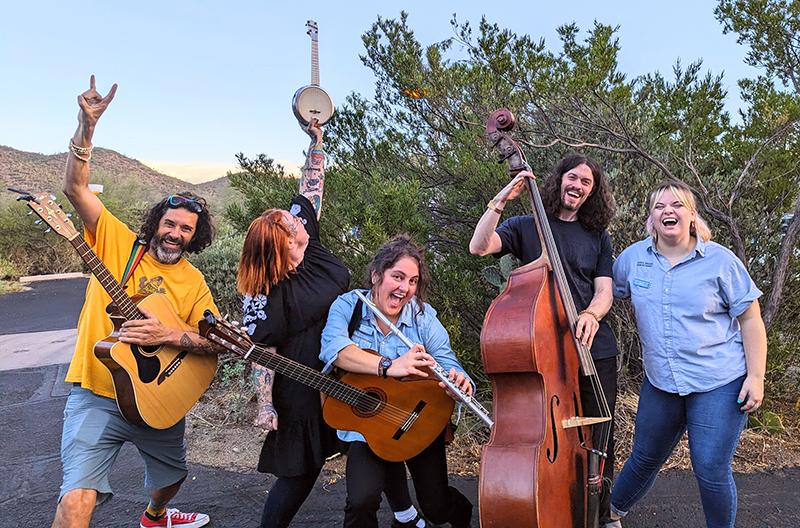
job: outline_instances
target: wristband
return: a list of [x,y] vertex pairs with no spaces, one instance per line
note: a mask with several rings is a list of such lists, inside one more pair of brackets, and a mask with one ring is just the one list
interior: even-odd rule
[[503,210],[503,208],[499,207],[494,199],[492,199],[487,203],[486,207],[488,210],[492,210],[499,214],[502,214]]

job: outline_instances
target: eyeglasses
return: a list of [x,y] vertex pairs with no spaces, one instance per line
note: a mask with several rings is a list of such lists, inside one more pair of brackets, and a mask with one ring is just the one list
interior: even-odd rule
[[205,208],[205,204],[204,201],[180,195],[170,195],[167,199],[167,204],[172,208],[181,207],[185,207],[192,212],[198,214],[202,213]]

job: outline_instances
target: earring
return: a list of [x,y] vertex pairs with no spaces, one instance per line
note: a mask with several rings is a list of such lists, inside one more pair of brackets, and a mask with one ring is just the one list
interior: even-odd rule
[[690,235],[695,236],[696,236],[696,229],[695,222],[694,220],[690,222]]

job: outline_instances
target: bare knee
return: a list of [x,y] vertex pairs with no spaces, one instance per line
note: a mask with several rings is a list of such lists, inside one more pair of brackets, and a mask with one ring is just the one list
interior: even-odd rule
[[83,528],[88,527],[97,499],[97,491],[93,489],[80,488],[71,490],[64,494],[58,504],[52,528]]

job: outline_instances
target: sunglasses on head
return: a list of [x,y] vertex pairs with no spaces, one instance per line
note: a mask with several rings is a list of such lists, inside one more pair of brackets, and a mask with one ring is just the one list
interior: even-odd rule
[[172,208],[181,207],[185,207],[192,212],[199,214],[203,212],[204,208],[204,203],[196,199],[179,195],[170,195],[167,200],[167,204]]

